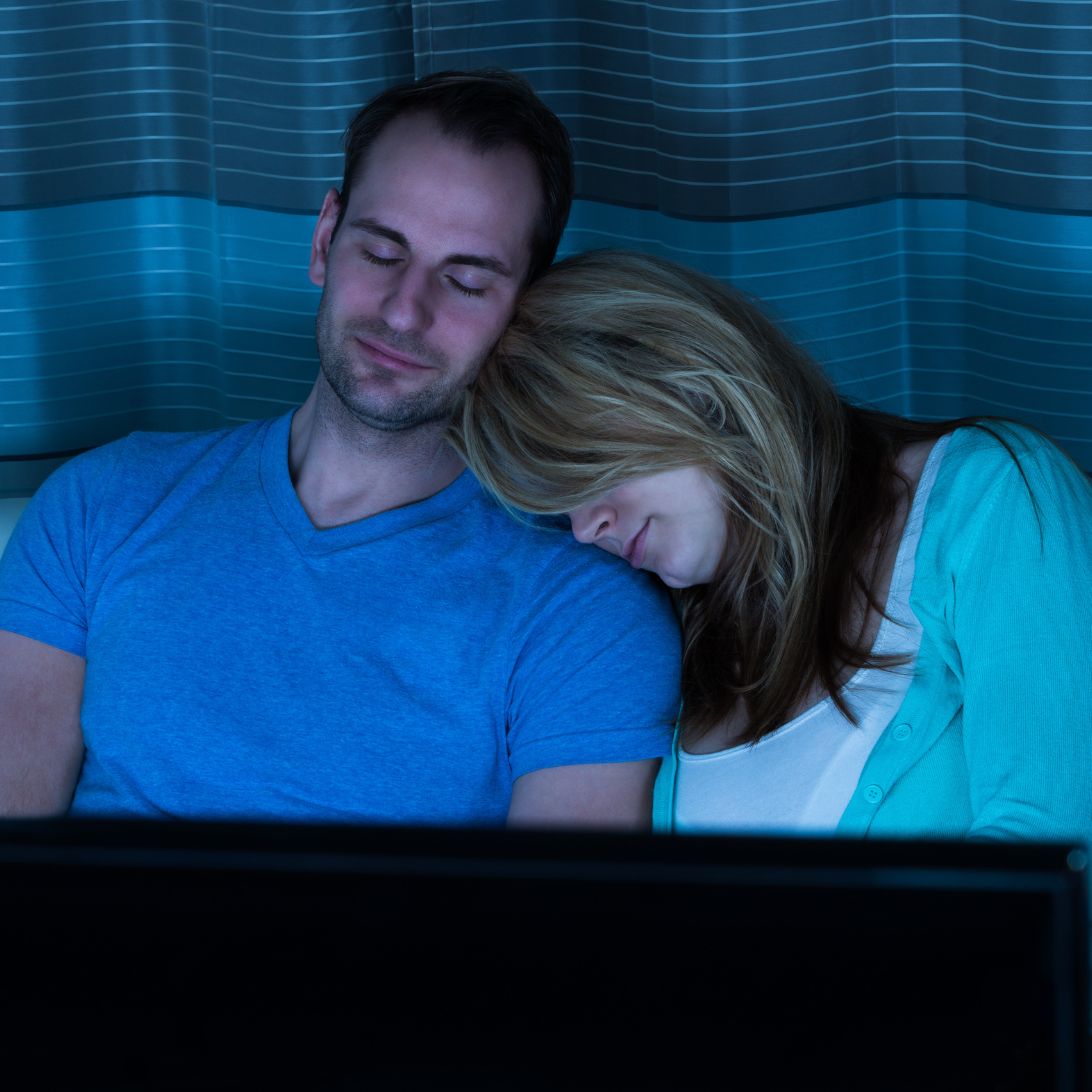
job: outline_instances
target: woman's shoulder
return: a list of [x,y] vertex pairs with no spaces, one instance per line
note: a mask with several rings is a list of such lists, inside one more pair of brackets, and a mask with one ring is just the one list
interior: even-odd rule
[[1061,454],[1055,443],[1047,436],[1029,425],[1005,419],[983,419],[973,424],[961,426],[952,432],[949,446],[953,452],[958,452],[965,458],[972,456],[1017,459],[1048,448]]
[[960,427],[951,434],[938,475],[938,484],[960,493],[969,492],[980,502],[987,492],[993,493],[1020,484],[1034,493],[1038,482],[1040,489],[1046,482],[1062,480],[1079,489],[1090,488],[1087,476],[1055,441],[1032,427],[1013,421],[988,419],[972,426]]
[[1082,469],[1051,439],[1036,429],[1015,422],[986,420],[977,426],[957,428],[949,437],[926,510],[923,534],[940,543],[940,553],[955,551],[958,543],[978,540],[984,533],[1007,540],[1022,536],[1041,544],[1044,531],[1057,538],[1057,529],[1070,525],[1063,538],[1077,531],[1086,539],[1092,532],[1092,484]]

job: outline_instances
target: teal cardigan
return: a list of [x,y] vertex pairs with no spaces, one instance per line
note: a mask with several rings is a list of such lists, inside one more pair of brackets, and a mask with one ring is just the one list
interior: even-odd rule
[[[843,835],[1092,840],[1092,487],[1085,475],[1048,441],[1024,427],[990,422],[987,426],[1005,438],[1017,460],[990,434],[975,428],[958,429],[951,437],[925,510],[910,602],[923,628],[913,679],[903,702],[875,746],[836,830]],[[654,829],[671,830],[677,761],[673,755],[664,761],[654,793]]]

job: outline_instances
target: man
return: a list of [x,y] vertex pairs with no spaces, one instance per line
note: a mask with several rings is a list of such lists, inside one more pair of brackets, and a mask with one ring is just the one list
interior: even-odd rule
[[511,315],[522,285],[550,265],[567,215],[572,192],[569,138],[524,81],[506,72],[444,73],[384,93],[363,109],[348,129],[343,189],[327,193],[313,236],[309,275],[323,290],[316,324],[321,371],[303,407],[279,419],[201,434],[137,434],[74,459],[51,478],[28,507],[0,566],[0,807],[9,816],[56,813],[417,822],[645,825],[654,770],[667,747],[677,685],[678,639],[669,608],[643,577],[555,532],[518,525],[486,498],[443,437],[452,409]]

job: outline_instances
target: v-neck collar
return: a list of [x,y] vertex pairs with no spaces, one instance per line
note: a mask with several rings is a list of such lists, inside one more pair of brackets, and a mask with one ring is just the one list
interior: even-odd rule
[[259,474],[263,492],[279,524],[303,554],[319,556],[369,543],[403,531],[448,517],[462,508],[481,493],[480,486],[467,468],[450,485],[424,500],[369,516],[347,524],[325,529],[315,528],[299,499],[289,474],[288,447],[294,410],[270,422],[264,434],[259,460]]

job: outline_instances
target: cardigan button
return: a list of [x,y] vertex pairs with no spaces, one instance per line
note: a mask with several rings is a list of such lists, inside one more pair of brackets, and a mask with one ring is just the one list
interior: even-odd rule
[[866,787],[863,794],[866,802],[872,805],[878,804],[882,799],[884,794],[881,786],[873,784]]
[[904,722],[895,726],[892,732],[892,737],[895,741],[902,742],[908,739],[912,733],[912,728],[910,724]]

